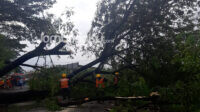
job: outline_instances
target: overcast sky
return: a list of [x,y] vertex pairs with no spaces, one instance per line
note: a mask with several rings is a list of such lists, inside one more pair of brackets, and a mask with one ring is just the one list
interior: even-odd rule
[[[67,7],[72,7],[74,12],[74,14],[71,18],[79,32],[79,34],[77,38],[79,40],[79,44],[77,45],[81,46],[84,43],[87,36],[87,34],[91,26],[91,23],[95,15],[96,7],[96,5],[99,0],[57,0],[57,2],[53,7],[53,8],[49,10],[52,13],[56,14],[57,16],[63,12],[66,8]],[[74,58],[75,59],[68,58],[68,56],[61,56],[61,58],[57,58],[57,56],[51,56],[53,59],[54,64],[58,65],[59,64],[64,65],[62,64],[66,64],[78,62],[82,65],[86,64],[90,62],[94,59],[95,59],[94,56],[93,56],[89,58],[86,56],[82,56],[82,53],[79,52]],[[37,59],[38,58],[34,58],[26,62],[25,63],[34,65]],[[28,51],[32,50],[36,47],[32,45],[30,45],[24,50]],[[44,64],[44,60],[41,58],[39,62],[40,66]],[[47,64],[50,65],[51,65],[51,63],[49,59],[49,57],[47,57]],[[26,70],[31,70],[31,68],[25,67],[23,68]]]

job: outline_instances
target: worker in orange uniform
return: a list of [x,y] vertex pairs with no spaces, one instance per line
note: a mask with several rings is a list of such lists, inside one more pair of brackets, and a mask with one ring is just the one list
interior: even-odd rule
[[102,76],[102,79],[100,74],[97,74],[96,77],[96,88],[105,88],[104,81],[104,76]]
[[67,74],[63,73],[62,75],[62,79],[60,79],[60,83],[61,93],[63,95],[63,99],[66,99],[66,96],[68,96],[68,99],[70,94],[69,87],[69,79],[67,78]]
[[0,88],[4,88],[4,80],[2,79],[0,79]]
[[119,80],[119,72],[115,72],[114,81],[114,85],[117,85]]
[[8,88],[12,88],[11,80],[12,79],[8,77],[6,80],[7,89]]
[[[102,99],[100,98],[103,97],[105,93],[104,92],[105,85],[104,84],[105,79],[103,75],[102,78],[100,74],[97,74],[96,77],[96,89],[97,87],[96,92],[96,96],[98,99]],[[103,102],[98,100],[98,101],[96,102],[101,103]]]

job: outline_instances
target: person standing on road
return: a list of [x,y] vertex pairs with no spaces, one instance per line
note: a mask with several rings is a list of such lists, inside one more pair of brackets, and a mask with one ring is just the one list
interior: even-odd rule
[[[97,74],[96,77],[96,96],[98,99],[102,99],[100,98],[103,97],[105,93],[104,92],[105,85],[104,84],[105,79],[104,78],[104,74],[102,77],[101,74]],[[98,100],[98,103],[100,103],[102,102]]]
[[96,77],[96,88],[105,88],[104,81],[104,76],[100,77],[102,76],[99,74],[97,74]]
[[115,87],[118,83],[119,79],[119,72],[115,72],[114,81],[114,82]]
[[0,78],[0,88],[4,88],[5,84],[4,85],[4,80]]
[[7,88],[12,88],[11,78],[7,77],[6,82]]
[[23,88],[24,84],[24,82],[23,77],[20,77],[19,80],[19,85],[21,89]]
[[70,92],[69,89],[69,79],[67,78],[67,74],[63,73],[62,76],[61,80],[60,78],[60,82],[61,94],[63,95],[63,99],[66,99],[66,95],[69,99]]
[[12,74],[11,78],[11,82],[13,88],[15,85],[14,76]]

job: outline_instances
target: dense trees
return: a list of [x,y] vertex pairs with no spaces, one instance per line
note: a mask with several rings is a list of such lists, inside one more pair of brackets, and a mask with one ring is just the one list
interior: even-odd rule
[[[4,67],[19,56],[19,52],[23,52],[23,48],[27,47],[26,46],[25,44],[21,44],[20,41],[24,40],[28,40],[31,42],[36,39],[35,37],[40,35],[42,31],[46,31],[50,29],[49,25],[51,25],[50,21],[46,19],[44,19],[40,16],[39,18],[39,14],[40,14],[46,9],[47,9],[52,6],[55,1],[47,0],[40,1],[36,0],[29,0],[25,1],[21,0],[12,0],[14,1],[6,0],[1,0],[0,3],[0,25],[1,43],[0,50],[1,48],[1,55],[5,56],[7,58],[1,58],[1,64],[4,64]],[[0,69],[4,69],[2,65]]]
[[18,45],[20,44],[16,42],[18,41],[14,41],[17,39],[9,39],[2,35],[0,35],[0,53],[1,51],[0,58],[0,68],[4,66],[5,66],[5,64],[9,62],[10,59],[15,58],[18,54],[17,50],[20,50],[22,47],[22,45]]
[[[50,8],[55,2],[55,0],[40,0],[42,1],[34,0],[12,0],[14,1],[6,0],[2,0],[0,3],[1,8],[0,9],[0,29],[1,35],[5,35],[3,36],[8,40],[10,40],[10,44],[14,44],[13,43],[14,40],[16,46],[12,46],[12,51],[16,52],[13,54],[18,54],[23,51],[23,50],[29,42],[33,44],[38,47],[33,51],[17,59],[16,59],[18,55],[16,55],[5,61],[8,62],[3,64],[7,66],[5,66],[0,68],[1,74],[1,76],[4,75],[13,69],[21,65],[26,61],[36,56],[47,55],[65,55],[72,54],[66,50],[66,46],[64,45],[68,44],[71,48],[72,46],[74,48],[70,50],[76,51],[77,47],[76,46],[76,39],[74,38],[77,34],[77,30],[75,29],[73,24],[70,19],[71,15],[73,15],[73,11],[69,9],[66,9],[66,13],[65,11],[59,18],[54,16],[54,15],[47,12],[46,10]],[[50,35],[54,34],[60,35],[67,36],[71,35],[69,39],[68,37],[66,43],[61,43],[50,50],[48,47],[53,44],[49,43],[40,43],[38,46],[38,40],[41,40],[41,35],[42,33]],[[10,47],[9,46],[8,44],[2,44],[2,46],[6,47]],[[21,44],[21,41],[26,41],[26,44]],[[64,52],[60,52],[59,50],[66,51]],[[5,49],[1,47],[0,49]]]
[[[94,82],[94,74],[99,73],[112,74],[116,71],[120,71],[120,79],[118,89],[112,87],[112,76],[105,76],[108,80],[107,88],[105,88],[105,96],[137,96],[141,95],[148,96],[151,91],[158,91],[161,97],[157,105],[162,112],[169,112],[176,111],[184,112],[199,111],[199,94],[200,90],[199,87],[200,83],[199,78],[200,65],[199,48],[199,20],[198,15],[199,1],[195,0],[158,0],[106,0],[102,0],[98,5],[96,15],[93,21],[91,30],[88,34],[87,45],[83,49],[86,53],[90,52],[96,55],[97,59],[73,72],[69,74],[71,84],[75,85],[72,89],[74,97],[80,96],[79,92],[83,93],[82,95],[95,97],[97,91],[96,91],[93,83],[88,83],[80,82],[86,79],[90,82]],[[48,70],[44,72],[44,76],[38,75],[37,80],[33,80],[37,87],[43,87],[42,89],[53,92],[58,91],[57,87],[58,78],[56,74],[51,75]],[[45,45],[47,44],[41,43],[38,48],[24,59],[39,55],[44,55],[46,51],[55,54],[60,54],[59,49],[63,47],[65,44],[61,43],[54,49],[57,53],[44,50]],[[142,104],[150,103],[148,102],[128,102],[121,102],[122,106],[117,107],[112,111],[117,110],[124,109],[128,111],[132,111]],[[60,19],[54,23],[53,23],[47,19],[41,19],[51,23],[48,31],[59,33],[63,31],[54,26],[63,21]],[[73,25],[71,24],[62,24],[65,26],[72,26],[67,30],[75,35],[76,35],[76,31],[73,30]],[[96,69],[87,71],[87,69],[98,63],[100,63]],[[105,65],[110,65],[111,71],[102,71]],[[45,80],[49,80],[53,84],[44,83],[40,78]],[[34,30],[30,34],[39,33]],[[12,3],[7,1],[3,1],[6,3]],[[25,60],[19,62],[22,64]],[[43,86],[39,85],[40,83],[44,84]],[[70,16],[71,12],[67,12]],[[130,106],[134,104],[134,108]],[[69,53],[68,51],[63,54]],[[46,9],[47,7],[42,8]]]
[[[169,78],[168,82],[170,83],[170,80],[174,80],[176,72],[177,66],[168,65],[172,59],[176,52],[176,48],[174,48],[175,37],[182,32],[192,32],[198,28],[198,18],[196,17],[198,5],[199,1],[168,1],[164,0],[158,1],[153,1],[125,0],[126,1],[119,0],[110,1],[108,0],[104,0],[99,3],[95,18],[92,24],[92,27],[88,35],[89,35],[87,43],[88,45],[85,50],[95,53],[98,58],[109,53],[128,48],[130,48],[121,54],[113,56],[107,63],[108,64],[115,68],[117,62],[122,65],[127,64],[135,64],[140,66],[137,71],[142,75],[154,79],[148,81],[154,82],[160,78],[164,79]],[[164,86],[165,85],[163,81],[158,82],[159,83]],[[154,74],[158,74],[153,78],[153,76]],[[106,40],[114,40],[109,42]],[[174,68],[175,70],[169,70]],[[166,74],[172,74],[170,76]]]
[[[198,7],[193,5],[193,1],[187,2],[189,1],[168,1],[164,0],[158,1],[154,1],[124,0],[126,1],[118,0],[111,1],[107,0],[103,0],[98,6],[95,19],[94,19],[91,30],[89,33],[89,37],[87,42],[88,44],[87,50],[97,53],[97,55],[101,55],[99,51],[111,49],[117,50],[129,47],[132,47],[132,51],[140,50],[140,52],[149,50],[153,49],[155,43],[161,38],[168,40],[172,37],[177,33],[184,30],[179,30],[184,28],[190,31],[194,29],[188,26],[195,26],[192,24],[186,25],[192,22],[188,20],[194,12],[192,10]],[[114,40],[114,43],[105,43],[105,40]],[[186,12],[183,11],[182,7],[185,7],[190,10]],[[183,13],[190,13],[190,15],[186,14]]]
[[[194,102],[199,102],[199,100],[190,100],[196,97],[195,88],[198,88],[199,83],[198,82],[193,83],[193,78],[198,77],[199,68],[198,53],[198,39],[199,41],[198,32],[199,24],[198,13],[199,1],[193,0],[194,1],[178,0],[172,1],[162,0],[158,1],[136,0],[104,0],[99,3],[95,18],[92,24],[87,43],[88,45],[84,50],[95,53],[97,57],[101,57],[112,52],[128,48],[129,49],[120,54],[113,56],[106,61],[102,61],[102,64],[106,64],[110,65],[115,69],[128,65],[138,65],[135,67],[126,68],[132,70],[136,76],[136,77],[124,86],[130,89],[128,85],[134,84],[133,81],[139,77],[143,77],[150,90],[155,91],[159,91],[163,89],[171,89],[176,90],[171,93],[166,91],[166,95],[172,94],[171,97],[183,97],[183,94],[187,96],[181,99],[183,100],[173,100],[172,103],[180,103],[180,105],[176,105],[180,110],[178,111],[192,111],[198,108],[192,108],[192,106],[196,107],[198,105]],[[175,94],[178,93],[177,86],[182,88],[182,94]],[[194,91],[192,89],[189,94],[187,84],[193,87]],[[113,40],[108,43],[107,40]],[[129,80],[131,78],[127,76]],[[161,111],[164,111],[163,107]],[[180,102],[185,102],[184,104]]]
[[0,17],[1,18],[0,21],[2,27],[0,29],[1,33],[3,33],[9,36],[9,38],[12,38],[13,36],[18,38],[18,40],[22,40],[27,39],[31,40],[35,39],[36,36],[40,37],[41,32],[45,32],[49,31],[52,27],[50,20],[46,19],[45,17],[45,19],[40,15],[45,12],[43,11],[51,7],[55,2],[55,0],[40,0],[42,1],[36,0],[25,0],[27,1],[21,0],[12,0],[14,1],[6,0],[1,0],[0,4],[1,8]]

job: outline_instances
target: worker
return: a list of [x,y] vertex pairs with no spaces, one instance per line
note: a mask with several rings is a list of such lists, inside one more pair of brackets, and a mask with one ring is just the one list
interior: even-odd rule
[[8,77],[7,76],[6,82],[7,88],[12,88],[11,79]]
[[68,99],[70,94],[69,91],[70,93],[69,88],[69,79],[67,78],[67,74],[63,73],[62,76],[61,80],[60,78],[60,82],[61,94],[63,95],[63,99],[66,99],[66,96],[68,96]]
[[4,81],[1,77],[0,80],[0,88],[4,88]]
[[20,77],[19,80],[19,85],[21,89],[22,89],[24,85],[24,81],[23,77]]
[[15,80],[13,74],[11,77],[11,83],[14,88],[15,82]]
[[[104,75],[102,76],[99,74],[97,74],[96,77],[96,89],[97,87],[96,92],[96,96],[99,100],[100,99],[105,95],[104,90],[105,87],[104,82],[105,80]],[[97,100],[98,103],[102,103],[104,101]]]
[[118,84],[119,76],[119,72],[115,72],[114,81],[114,85],[117,85]]
[[99,74],[97,74],[96,77],[96,88],[104,88],[105,87],[104,82],[104,76],[100,77],[102,76]]

